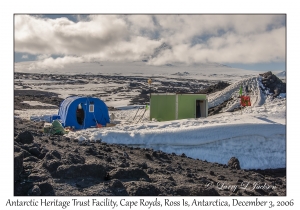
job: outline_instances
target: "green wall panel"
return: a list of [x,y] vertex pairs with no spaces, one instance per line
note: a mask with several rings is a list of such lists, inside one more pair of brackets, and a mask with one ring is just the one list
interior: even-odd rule
[[153,95],[151,96],[150,113],[150,119],[154,118],[159,121],[162,121],[175,120],[175,103],[176,95]]
[[[157,95],[152,94],[151,98],[150,109],[150,119],[151,119],[155,118],[156,120],[161,121],[176,120],[176,95],[161,94]],[[198,94],[178,94],[178,119],[196,118],[195,117],[195,112],[196,100],[201,100],[205,101],[206,97],[206,95],[202,94],[196,95]]]
[[196,100],[205,100],[206,98],[206,96],[205,95],[187,94],[178,94],[178,119],[184,119],[191,118],[195,118],[195,106]]

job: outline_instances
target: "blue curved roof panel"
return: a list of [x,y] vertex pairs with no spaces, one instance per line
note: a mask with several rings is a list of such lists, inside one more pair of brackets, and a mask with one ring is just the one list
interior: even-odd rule
[[[97,98],[91,97],[86,97],[72,96],[67,98],[61,103],[58,114],[62,123],[66,127],[73,127],[76,129],[83,129],[93,127],[97,124],[101,124],[102,126],[106,126],[106,124],[110,122],[109,116],[108,109],[105,103],[101,100]],[[84,118],[82,123],[80,124],[77,119],[77,114],[76,114],[79,103],[84,113]]]

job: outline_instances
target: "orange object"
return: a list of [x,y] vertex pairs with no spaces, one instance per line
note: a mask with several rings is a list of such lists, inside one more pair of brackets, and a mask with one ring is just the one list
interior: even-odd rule
[[241,99],[241,104],[243,107],[246,106],[251,106],[250,97],[251,96],[243,96],[242,94]]
[[97,124],[97,128],[102,128],[102,125],[101,124]]

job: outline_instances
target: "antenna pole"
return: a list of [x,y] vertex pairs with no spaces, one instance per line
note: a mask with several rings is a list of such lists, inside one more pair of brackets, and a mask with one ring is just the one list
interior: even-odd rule
[[[149,90],[150,94],[150,98],[148,99],[151,99],[151,85],[152,81],[150,77],[148,80],[149,87],[150,86]],[[149,102],[150,104],[150,101]]]

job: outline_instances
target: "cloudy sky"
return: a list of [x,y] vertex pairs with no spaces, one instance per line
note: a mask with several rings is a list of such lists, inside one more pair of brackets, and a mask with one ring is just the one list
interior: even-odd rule
[[286,15],[281,15],[14,15],[14,34],[15,62],[36,61],[36,68],[44,67],[49,68],[60,68],[70,63],[112,61],[119,61],[126,62],[147,60],[146,64],[159,66],[179,62],[189,65],[200,63],[215,62],[238,68],[257,70],[285,70],[286,54]]

